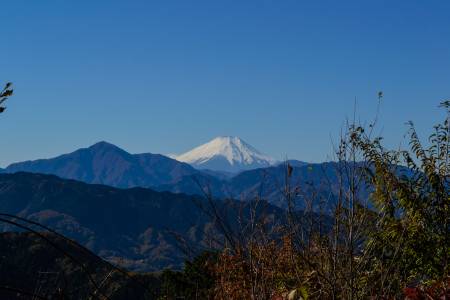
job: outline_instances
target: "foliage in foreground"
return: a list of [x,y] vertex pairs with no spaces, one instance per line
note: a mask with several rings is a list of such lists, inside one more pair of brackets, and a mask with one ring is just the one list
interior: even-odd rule
[[[389,151],[384,148],[379,137],[372,138],[372,124],[368,132],[362,127],[350,124],[337,149],[338,168],[341,184],[337,193],[339,197],[334,211],[332,229],[323,230],[322,214],[305,214],[298,216],[289,209],[286,223],[268,226],[264,216],[256,217],[242,228],[247,239],[226,235],[224,247],[212,263],[209,259],[207,275],[214,279],[213,286],[210,280],[201,298],[218,299],[443,299],[450,296],[450,197],[449,192],[450,148],[450,103],[445,101],[442,105],[447,114],[445,121],[435,126],[427,147],[423,146],[412,123],[409,130],[410,150]],[[303,188],[289,184],[292,168],[287,164],[284,194],[290,208]],[[370,203],[359,196],[362,189],[371,189]],[[313,207],[313,203],[328,200],[312,196],[305,207]],[[222,222],[218,217],[215,222]]]

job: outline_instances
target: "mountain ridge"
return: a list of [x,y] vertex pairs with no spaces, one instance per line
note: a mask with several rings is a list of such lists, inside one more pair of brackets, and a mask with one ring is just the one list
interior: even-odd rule
[[[179,238],[183,239],[183,246],[194,252],[211,244],[211,236],[215,240],[220,239],[220,234],[216,231],[214,222],[201,207],[206,207],[205,198],[167,192],[158,192],[151,189],[142,188],[120,189],[104,185],[83,183],[79,181],[64,179],[51,175],[18,172],[13,174],[0,174],[0,211],[25,218],[42,224],[74,240],[108,261],[134,271],[155,271],[170,267],[176,269],[181,267],[186,257],[181,246]],[[252,206],[240,201],[228,200],[226,201],[214,201],[217,208],[232,220],[237,219],[238,207],[248,209]],[[267,213],[283,216],[282,210],[274,206],[267,205]],[[0,223],[0,231],[16,231],[18,229],[4,223]],[[229,225],[238,226],[234,223]]]
[[25,161],[11,164],[1,171],[4,173],[13,173],[21,171],[35,173],[52,174],[63,178],[79,180],[85,182],[103,184],[121,188],[140,187],[151,187],[166,184],[174,183],[180,178],[197,174],[198,176],[200,172],[188,164],[172,159],[160,154],[145,153],[137,154],[131,154],[115,145],[102,141],[86,148],[81,148],[70,153],[64,154],[51,158]]

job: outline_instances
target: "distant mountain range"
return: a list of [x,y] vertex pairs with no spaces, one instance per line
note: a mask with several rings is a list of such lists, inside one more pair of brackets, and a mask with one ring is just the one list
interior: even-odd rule
[[198,169],[206,169],[216,171],[234,173],[252,169],[269,167],[277,163],[275,160],[263,154],[247,143],[238,137],[228,136],[216,137],[211,141],[181,155],[172,157],[179,161],[187,163]]
[[[193,178],[188,177],[184,177],[179,181],[174,184],[164,185],[154,188],[160,191],[168,191],[176,193],[184,193],[194,195],[201,195],[206,192],[216,198],[223,199],[229,198],[247,201],[254,199],[257,197],[264,199],[277,206],[283,208],[287,208],[287,201],[285,196],[286,174],[286,165],[280,164],[272,167],[251,170],[240,173],[226,180],[220,180],[216,178],[194,177],[197,183],[193,185]],[[296,207],[302,209],[309,205],[317,209],[321,204],[325,210],[330,211],[336,202],[339,192],[339,185],[338,172],[339,164],[334,162],[329,162],[318,164],[303,164],[300,162],[292,161],[288,164],[292,167],[291,176],[288,180],[291,189],[299,188],[293,200]],[[361,196],[367,198],[367,192],[364,190]],[[345,177],[342,184],[346,185]]]
[[[230,150],[230,161],[237,164],[237,160],[241,161],[240,166],[244,165],[248,168],[262,166],[267,167],[256,169],[252,169],[236,173],[206,169],[200,170],[186,163],[158,154],[131,154],[112,144],[105,142],[100,142],[86,148],[79,149],[73,152],[48,159],[42,159],[11,164],[1,172],[6,173],[26,172],[55,175],[67,179],[72,179],[93,184],[102,184],[120,188],[144,187],[162,191],[191,194],[203,194],[203,189],[207,187],[213,192],[213,196],[220,198],[241,198],[241,194],[249,195],[255,191],[255,185],[260,184],[261,174],[267,173],[282,177],[278,178],[269,178],[273,182],[265,188],[272,189],[269,193],[270,201],[275,200],[277,192],[272,179],[278,180],[283,177],[284,164],[268,166],[275,161],[261,155],[247,144],[238,138],[226,137],[215,139],[214,144],[226,154]],[[308,164],[298,161],[290,161],[291,165],[296,168],[304,167]],[[239,146],[244,151],[237,154],[235,146]],[[208,145],[205,149],[210,149],[212,145]],[[211,150],[210,154],[219,153]]]
[[[275,164],[267,167],[247,170],[237,173],[229,173],[221,171],[214,171],[207,169],[199,170],[186,163],[158,154],[131,154],[116,146],[106,142],[100,142],[89,147],[77,150],[71,153],[48,159],[35,160],[12,164],[2,171],[6,173],[26,172],[57,175],[62,178],[71,179],[93,184],[102,184],[120,188],[144,187],[160,191],[167,191],[192,195],[202,195],[206,192],[210,193],[213,197],[222,199],[227,198],[248,200],[257,197],[261,197],[278,206],[285,207],[286,203],[282,192],[285,179],[286,167],[284,163]],[[306,198],[316,187],[328,198],[327,205],[331,205],[335,202],[331,199],[336,195],[338,181],[336,177],[336,163],[309,164],[295,160],[287,162],[293,169],[292,176],[290,180],[293,185],[301,185]],[[218,145],[228,145],[232,148],[223,148],[229,150],[240,143],[243,148],[250,149],[241,140],[227,137],[215,139]],[[301,200],[301,194],[297,200],[297,207],[301,208],[305,206],[305,199]],[[247,161],[243,155],[242,161]],[[269,164],[270,158],[265,161]],[[314,182],[314,188],[310,185]]]

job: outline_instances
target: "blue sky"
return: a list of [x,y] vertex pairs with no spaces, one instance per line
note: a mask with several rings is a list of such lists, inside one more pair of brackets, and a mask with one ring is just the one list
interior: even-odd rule
[[114,143],[131,152],[180,153],[220,135],[237,135],[262,151],[279,159],[285,157],[311,161],[324,161],[331,152],[331,137],[336,138],[346,117],[353,115],[355,96],[357,100],[357,115],[362,120],[368,120],[375,114],[378,90],[383,90],[385,95],[381,111],[380,128],[389,146],[397,146],[403,139],[406,121],[414,120],[423,136],[443,114],[437,107],[439,102],[450,97],[450,1],[268,1],[196,1],[172,0],[162,1],[132,0],[122,1],[15,0],[3,3],[0,12],[2,39],[0,51],[0,82],[14,81],[16,94],[8,104],[8,111],[0,117],[1,142],[0,166],[4,166],[11,162],[57,155],[104,140]]

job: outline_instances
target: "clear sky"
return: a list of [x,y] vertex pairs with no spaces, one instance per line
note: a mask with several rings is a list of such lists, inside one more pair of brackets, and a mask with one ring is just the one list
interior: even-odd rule
[[264,152],[278,159],[286,157],[310,161],[324,161],[331,152],[330,139],[337,136],[345,118],[352,115],[355,97],[357,101],[357,115],[365,121],[375,114],[378,90],[383,90],[385,95],[380,122],[388,146],[397,146],[403,139],[406,121],[414,120],[423,136],[442,115],[437,108],[439,101],[450,98],[450,1],[392,1],[373,1],[215,0],[196,1],[104,0],[16,0],[2,2],[0,12],[2,39],[0,50],[0,82],[14,81],[16,95],[10,99],[7,112],[0,117],[1,141],[0,167],[15,161],[55,156],[105,139],[131,152],[180,153],[220,135],[237,135]]

